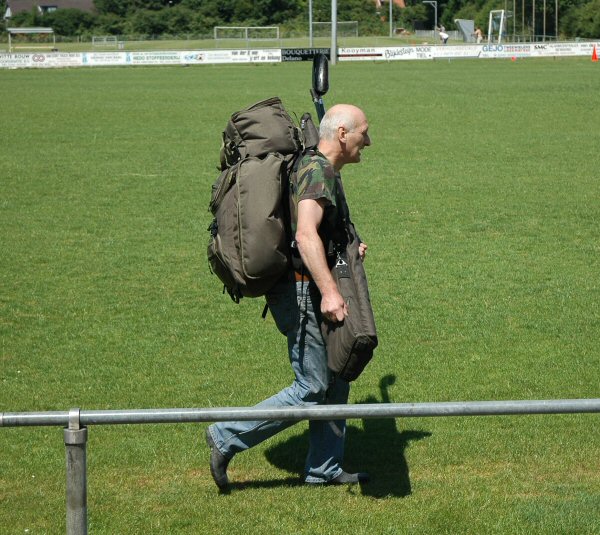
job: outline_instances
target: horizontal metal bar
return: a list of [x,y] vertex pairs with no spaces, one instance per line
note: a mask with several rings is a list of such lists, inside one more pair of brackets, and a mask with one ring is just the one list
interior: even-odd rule
[[52,412],[32,412],[10,413],[0,413],[0,427],[41,426],[57,426],[68,427],[69,411],[54,411]]
[[[284,407],[268,408],[246,407],[179,409],[89,410],[80,410],[80,422],[81,426],[98,425],[180,423],[252,420],[293,420],[363,419],[378,418],[467,416],[586,413],[600,413],[600,399],[573,399],[567,400],[470,401],[464,402],[393,403],[340,405],[324,405],[297,407]],[[0,427],[35,426],[60,426],[67,427],[69,423],[69,411],[59,412],[0,413]]]

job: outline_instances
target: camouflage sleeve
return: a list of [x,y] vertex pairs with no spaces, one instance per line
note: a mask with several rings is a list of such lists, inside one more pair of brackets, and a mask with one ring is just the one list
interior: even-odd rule
[[298,202],[305,199],[322,199],[326,201],[326,205],[335,205],[335,171],[333,167],[324,157],[311,155],[306,157],[302,160],[298,169],[297,182],[297,198]]

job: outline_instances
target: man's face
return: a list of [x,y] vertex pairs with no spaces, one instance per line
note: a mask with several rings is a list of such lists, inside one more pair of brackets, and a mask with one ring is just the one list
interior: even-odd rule
[[365,114],[360,114],[356,123],[357,125],[353,130],[345,132],[345,149],[346,163],[356,163],[360,162],[362,149],[366,146],[370,146],[371,142],[368,132],[368,123]]

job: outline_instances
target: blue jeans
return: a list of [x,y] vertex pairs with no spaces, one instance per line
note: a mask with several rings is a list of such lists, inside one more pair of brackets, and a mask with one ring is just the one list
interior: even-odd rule
[[[327,356],[325,344],[320,328],[320,294],[314,283],[281,281],[267,294],[267,301],[278,329],[287,337],[289,357],[295,376],[294,382],[273,396],[260,403],[255,407],[304,406],[328,403],[333,404],[343,404],[347,402],[349,393],[349,383],[333,376],[327,366]],[[310,444],[305,467],[305,481],[309,483],[321,483],[329,481],[341,474],[345,435],[345,420],[329,421],[309,421]],[[209,429],[216,446],[223,455],[228,458],[261,442],[295,423],[288,421],[243,421],[239,422],[222,422],[211,425]]]

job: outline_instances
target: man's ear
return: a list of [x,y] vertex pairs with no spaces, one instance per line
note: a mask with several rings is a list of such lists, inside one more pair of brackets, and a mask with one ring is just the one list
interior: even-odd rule
[[347,133],[348,133],[345,127],[343,126],[339,126],[337,130],[338,136],[338,140],[343,143],[346,143],[347,137]]

